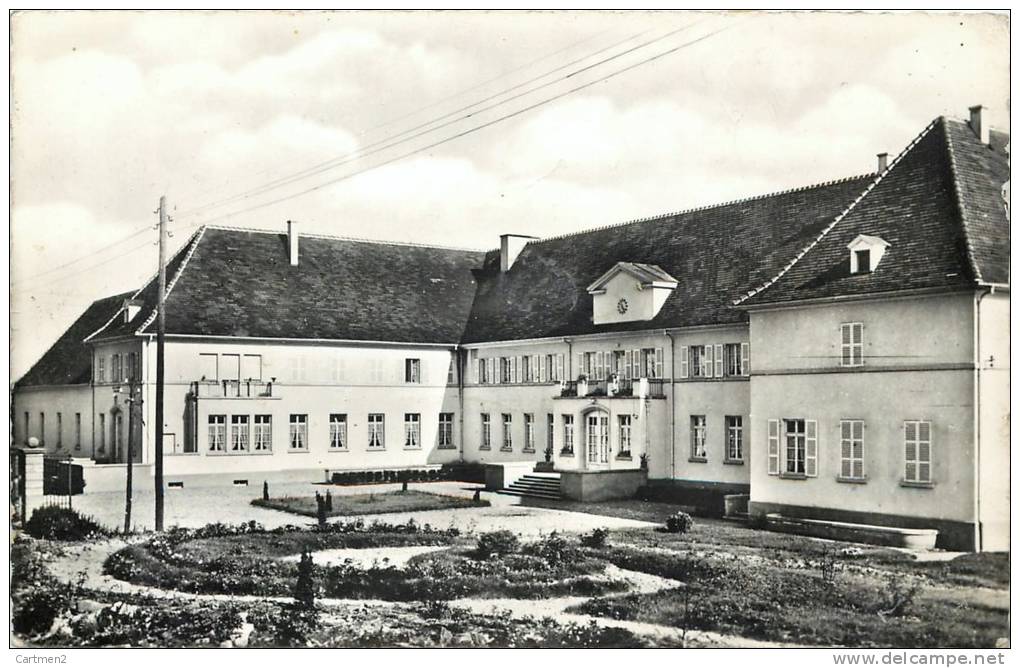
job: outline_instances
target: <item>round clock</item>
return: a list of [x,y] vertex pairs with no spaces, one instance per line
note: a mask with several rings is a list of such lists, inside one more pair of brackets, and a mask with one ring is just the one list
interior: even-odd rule
[[628,309],[628,303],[626,299],[621,298],[617,304],[617,309],[620,314],[624,314]]

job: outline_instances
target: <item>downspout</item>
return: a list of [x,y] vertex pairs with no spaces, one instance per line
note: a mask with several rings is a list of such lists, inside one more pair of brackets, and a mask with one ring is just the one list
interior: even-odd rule
[[457,385],[458,395],[459,417],[458,423],[459,429],[459,458],[461,463],[465,463],[464,452],[465,445],[464,422],[465,403],[464,390],[465,386],[464,377],[469,366],[468,361],[468,351],[464,350],[459,344],[454,349],[455,358],[457,361]]
[[664,335],[669,338],[670,342],[670,399],[670,476],[671,480],[676,479],[676,463],[675,430],[676,386],[674,375],[675,373],[675,340],[672,334],[667,330],[663,330]]
[[986,296],[994,292],[994,287],[989,287],[975,296],[974,307],[974,410],[974,453],[975,457],[974,480],[975,551],[982,551],[981,498],[981,411],[980,398],[981,369],[982,357],[980,347],[981,338],[980,319],[980,310],[981,300]]

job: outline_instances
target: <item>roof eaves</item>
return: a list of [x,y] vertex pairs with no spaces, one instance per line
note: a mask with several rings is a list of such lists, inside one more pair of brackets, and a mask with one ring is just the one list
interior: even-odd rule
[[[196,250],[208,226],[203,226],[194,234],[187,253],[178,270],[167,286],[164,296],[164,301],[170,295],[178,280],[179,280]],[[158,314],[158,310],[154,308],[152,312],[149,316],[135,332],[136,335],[142,335],[147,327],[154,321]]]
[[[98,329],[83,339],[81,343],[87,343],[102,332],[113,323],[116,319],[124,310],[126,304],[122,303],[121,307],[117,309],[111,317]],[[135,291],[130,298],[129,301],[134,301],[142,291],[148,282],[143,282],[142,286]]]
[[958,207],[966,250],[967,258],[977,282],[983,282],[980,267],[975,257],[968,218],[967,209],[959,179],[959,168],[957,162],[952,133],[947,126],[945,133],[948,150],[954,195]]
[[734,301],[732,305],[737,306],[767,289],[789,272],[792,267],[812,249],[870,193],[897,165],[940,121],[944,120],[943,117],[938,117],[922,130],[910,143],[888,166],[886,170],[876,176],[863,192],[828,225],[805,247],[773,277]]

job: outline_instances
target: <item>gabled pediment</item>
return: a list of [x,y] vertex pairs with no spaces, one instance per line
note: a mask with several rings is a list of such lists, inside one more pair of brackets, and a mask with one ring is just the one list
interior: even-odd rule
[[587,290],[591,295],[604,293],[606,285],[621,273],[625,273],[635,278],[641,288],[654,287],[659,288],[674,289],[678,286],[678,281],[658,266],[649,264],[626,262],[619,262],[588,286]]
[[846,246],[850,252],[850,270],[852,274],[869,273],[875,270],[890,244],[879,237],[870,235],[860,234]]

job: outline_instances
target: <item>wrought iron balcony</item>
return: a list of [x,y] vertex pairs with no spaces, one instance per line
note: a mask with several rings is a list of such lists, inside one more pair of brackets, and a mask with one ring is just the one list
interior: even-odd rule
[[199,398],[273,398],[273,383],[259,380],[232,380],[210,381],[195,381],[191,384],[194,395]]
[[665,383],[663,379],[628,379],[618,378],[616,379],[565,381],[561,383],[560,397],[596,397],[619,398],[665,398],[664,389]]

